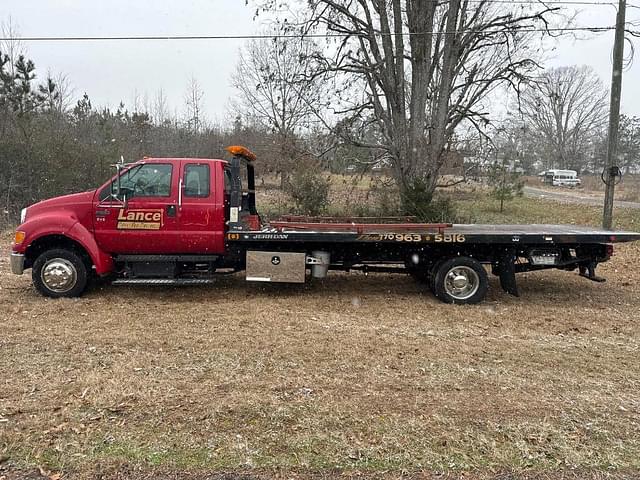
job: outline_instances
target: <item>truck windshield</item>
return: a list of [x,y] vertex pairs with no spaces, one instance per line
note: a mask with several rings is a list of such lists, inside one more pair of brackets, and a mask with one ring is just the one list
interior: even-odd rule
[[120,175],[120,182],[117,178],[112,181],[110,185],[103,189],[100,194],[100,199],[105,200],[112,194],[119,199],[129,198],[140,197],[167,197],[171,195],[171,189],[172,167],[170,164],[143,164],[131,168]]

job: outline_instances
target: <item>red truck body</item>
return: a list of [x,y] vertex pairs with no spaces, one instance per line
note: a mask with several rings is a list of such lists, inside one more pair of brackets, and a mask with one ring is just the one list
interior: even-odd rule
[[[13,253],[24,254],[41,239],[51,236],[64,236],[82,246],[90,256],[99,275],[110,273],[113,269],[112,255],[125,253],[132,254],[220,254],[224,254],[225,211],[224,160],[211,160],[180,158],[168,158],[162,159],[148,158],[128,166],[121,174],[140,165],[167,165],[181,174],[171,176],[170,190],[164,195],[134,196],[124,204],[108,196],[115,177],[96,190],[53,198],[30,206],[25,221],[18,229],[26,234],[21,242],[12,246]],[[185,169],[195,165],[207,167],[209,174],[209,192],[190,196],[180,194],[180,183],[183,179]]]

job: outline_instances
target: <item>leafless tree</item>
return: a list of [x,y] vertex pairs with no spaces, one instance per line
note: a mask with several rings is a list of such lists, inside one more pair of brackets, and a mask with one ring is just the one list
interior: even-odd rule
[[23,42],[19,40],[20,34],[18,26],[14,23],[12,18],[9,17],[0,24],[0,33],[3,38],[11,39],[13,40],[0,40],[0,52],[1,52],[8,57],[8,69],[11,76],[16,76],[15,65],[18,59],[21,55],[25,55],[26,50]]
[[296,38],[275,38],[250,41],[241,52],[238,66],[232,77],[232,84],[239,94],[239,107],[244,114],[258,120],[262,125],[276,133],[280,159],[274,167],[284,185],[288,171],[292,170],[296,149],[296,137],[304,127],[308,127],[314,112],[318,109],[321,89],[317,82],[310,82],[310,60],[314,46],[309,40]]
[[168,119],[169,115],[169,108],[167,98],[164,91],[161,87],[154,96],[152,110],[151,110],[154,121],[156,125],[161,125]]
[[59,113],[63,113],[69,110],[73,101],[74,90],[66,74],[61,73],[55,74],[48,72],[45,83],[38,87],[39,94],[47,110]]
[[189,80],[186,93],[184,98],[186,110],[186,120],[188,128],[194,133],[199,133],[202,127],[203,119],[202,109],[203,107],[202,102],[204,95],[204,93],[199,84],[196,78],[193,75]]
[[[429,197],[437,185],[437,174],[445,159],[454,131],[464,120],[480,126],[488,119],[483,101],[499,86],[507,84],[518,89],[524,80],[537,69],[535,38],[546,25],[547,18],[554,10],[541,3],[524,6],[520,4],[512,6],[487,0],[452,0],[444,2],[429,0],[308,0],[307,21],[298,26],[302,33],[326,33],[331,35],[321,56],[317,57],[321,72],[335,72],[338,92],[345,107],[339,113],[360,117],[367,122],[375,122],[380,132],[380,141],[373,144],[363,141],[360,145],[386,149],[392,164],[395,178],[402,192],[412,189],[418,182]],[[274,8],[274,1],[257,2],[264,8]]]
[[560,168],[574,167],[579,170],[585,165],[587,152],[599,130],[603,127],[608,111],[607,102],[608,94],[607,90],[593,69],[587,66],[570,66],[547,70],[537,82],[529,88],[524,90],[521,96],[521,108],[523,115],[533,128],[533,133],[540,138],[540,148],[544,148],[549,154],[549,167],[554,166]]
[[59,95],[59,99],[57,105],[58,110],[62,112],[67,111],[71,106],[73,102],[75,94],[75,90],[67,74],[63,73],[58,73],[53,75],[50,74],[56,84]]
[[134,89],[131,96],[131,104],[134,112],[137,112],[142,111],[142,104],[139,91],[136,87]]

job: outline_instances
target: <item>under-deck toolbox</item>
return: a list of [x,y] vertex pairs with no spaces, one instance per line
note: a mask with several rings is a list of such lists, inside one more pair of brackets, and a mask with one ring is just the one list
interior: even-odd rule
[[306,274],[306,254],[294,252],[282,252],[252,251],[250,250],[246,252],[246,280],[251,281],[290,283],[304,283]]

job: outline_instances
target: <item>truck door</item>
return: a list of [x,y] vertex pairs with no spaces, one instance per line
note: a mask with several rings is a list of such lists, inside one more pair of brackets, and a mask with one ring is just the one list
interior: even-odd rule
[[200,162],[196,160],[182,160],[182,193],[179,203],[179,223],[181,231],[181,252],[207,254],[224,253],[224,195],[223,178],[218,178],[222,173],[221,164],[210,162]]
[[119,180],[114,178],[113,185],[107,184],[98,194],[94,209],[94,218],[95,238],[101,249],[110,253],[149,254],[158,254],[179,253],[181,248],[180,232],[177,212],[178,192],[179,162],[168,162],[164,163],[143,163],[135,165],[121,174]]

